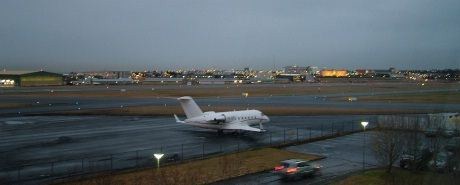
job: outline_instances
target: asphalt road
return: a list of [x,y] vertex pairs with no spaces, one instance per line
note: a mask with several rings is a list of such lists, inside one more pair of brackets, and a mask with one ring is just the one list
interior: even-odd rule
[[[286,150],[310,154],[316,154],[324,156],[326,158],[316,161],[312,164],[318,164],[322,166],[320,174],[316,176],[292,181],[284,181],[278,176],[269,172],[264,172],[247,175],[219,182],[213,183],[213,185],[257,185],[261,184],[276,185],[284,185],[282,184],[297,185],[306,184],[317,185],[330,184],[332,181],[352,173],[358,172],[362,170],[381,166],[378,162],[372,150],[372,139],[376,137],[376,133],[372,131],[370,132],[362,132],[320,141],[299,145],[291,146],[284,149]],[[447,152],[444,148],[445,144],[448,143],[451,138],[433,138],[427,137],[423,134],[419,132],[421,145],[428,148],[432,151],[436,150],[434,145],[439,145],[440,152]],[[398,160],[393,166],[399,166]]]
[[[286,150],[294,151],[304,153],[310,153],[322,155],[327,157],[321,160],[312,163],[322,165],[321,174],[311,178],[307,178],[295,181],[284,181],[280,179],[280,177],[269,172],[258,173],[244,176],[220,182],[215,183],[212,185],[247,185],[266,184],[273,185],[288,184],[292,185],[303,184],[328,184],[332,179],[345,174],[358,171],[363,169],[363,151],[364,149],[365,168],[371,168],[376,167],[377,161],[372,152],[369,140],[374,136],[374,132],[366,132],[366,134],[360,133],[315,142],[296,146],[287,147]],[[368,142],[364,145],[364,138],[365,136]]]

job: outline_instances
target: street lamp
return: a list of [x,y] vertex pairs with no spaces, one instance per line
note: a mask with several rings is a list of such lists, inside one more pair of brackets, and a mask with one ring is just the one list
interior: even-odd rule
[[155,154],[154,155],[154,156],[157,160],[157,168],[161,167],[160,166],[160,159],[165,155],[161,153],[157,153]]
[[363,127],[363,165],[362,163],[363,167],[362,166],[364,172],[365,166],[365,146],[366,140],[365,131],[366,127],[368,124],[368,122],[366,121],[362,121],[361,124]]

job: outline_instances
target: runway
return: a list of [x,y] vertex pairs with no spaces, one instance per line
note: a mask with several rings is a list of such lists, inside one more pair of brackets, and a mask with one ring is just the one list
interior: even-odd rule
[[[439,90],[382,92],[378,93],[350,93],[328,94],[319,96],[315,95],[311,95],[255,97],[242,98],[240,97],[225,97],[195,98],[196,102],[202,106],[215,106],[219,105],[231,107],[236,106],[251,108],[259,106],[291,106],[325,108],[331,107],[338,108],[351,108],[382,110],[409,110],[431,112],[460,112],[460,104],[448,104],[444,103],[440,104],[434,103],[406,103],[384,102],[362,102],[358,101],[354,102],[338,101],[329,100],[328,98],[337,97],[346,97],[351,96],[356,97],[374,95],[390,95],[411,94],[425,92],[446,92],[457,93],[459,90],[445,90],[441,89]],[[94,97],[42,97],[1,95],[0,101],[4,103],[18,103],[27,105],[26,108],[18,108],[0,109],[0,116],[14,116],[40,113],[41,114],[51,113],[59,111],[84,110],[107,108],[118,108],[134,106],[175,106],[179,105],[175,98],[159,98],[155,97],[149,98],[138,98]]]

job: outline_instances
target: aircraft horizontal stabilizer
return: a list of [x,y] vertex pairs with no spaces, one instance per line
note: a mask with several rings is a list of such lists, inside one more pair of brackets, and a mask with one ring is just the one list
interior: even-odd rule
[[180,120],[177,116],[178,115],[174,114],[175,119],[177,123],[185,123],[185,122]]

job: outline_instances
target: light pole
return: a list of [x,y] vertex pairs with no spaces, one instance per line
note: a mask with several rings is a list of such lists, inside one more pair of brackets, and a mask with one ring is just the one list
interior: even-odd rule
[[365,148],[366,138],[365,131],[366,127],[368,124],[368,122],[366,121],[362,121],[361,124],[363,127],[363,165],[362,163],[363,167],[362,166],[364,172],[365,166]]
[[155,155],[154,153],[154,156],[157,160],[157,168],[161,167],[160,166],[160,160],[163,156],[165,154],[160,153],[156,153]]

